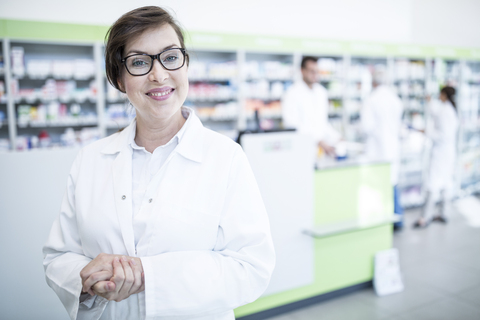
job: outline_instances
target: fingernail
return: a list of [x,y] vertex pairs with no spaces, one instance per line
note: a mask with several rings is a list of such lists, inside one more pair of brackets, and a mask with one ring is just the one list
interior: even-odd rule
[[131,261],[132,265],[136,265],[136,263],[134,259],[132,257]]
[[117,257],[115,257],[114,261],[117,262],[119,262],[119,258]]
[[122,256],[122,259],[125,263],[127,260],[128,259],[124,256]]

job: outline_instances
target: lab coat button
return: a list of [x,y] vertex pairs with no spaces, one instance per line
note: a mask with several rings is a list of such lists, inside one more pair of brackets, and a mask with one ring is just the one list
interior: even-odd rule
[[126,196],[124,194],[122,197],[122,200],[125,200],[126,198]]
[[149,200],[149,202],[150,204],[153,200],[151,197]]

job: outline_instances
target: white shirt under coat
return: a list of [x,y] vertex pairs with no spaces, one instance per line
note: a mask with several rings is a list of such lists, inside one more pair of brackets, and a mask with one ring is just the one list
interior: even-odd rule
[[318,83],[314,83],[311,89],[302,79],[290,86],[281,101],[282,109],[282,114],[283,124],[285,128],[295,128],[298,132],[312,136],[315,142],[323,141],[330,145],[334,145],[340,140],[341,136],[331,125],[328,121],[328,93],[326,89]]
[[[268,218],[253,174],[241,147],[228,138],[205,128],[190,108],[182,108],[189,115],[182,132],[173,139],[177,144],[158,168],[149,181],[135,202],[132,173],[134,165],[131,138],[134,131],[134,122],[122,131],[91,144],[81,150],[71,169],[59,216],[54,223],[49,237],[44,247],[46,280],[62,301],[71,319],[157,319],[234,320],[233,309],[257,299],[267,287],[275,262],[275,256],[269,228]],[[145,277],[145,291],[119,302],[109,301],[97,296],[80,303],[79,298],[82,288],[79,272],[101,252],[141,257]],[[144,233],[135,228],[138,217],[142,217]],[[139,209],[134,216],[134,206]]]
[[[151,212],[151,203],[158,187],[159,180],[157,179],[152,181],[156,174],[165,162],[168,157],[178,144],[183,135],[186,127],[190,124],[186,123],[179,131],[169,142],[162,146],[157,147],[151,154],[143,147],[138,146],[135,141],[136,121],[134,121],[132,130],[128,139],[133,152],[132,159],[132,198],[133,224],[135,240],[135,245],[137,245],[139,240],[145,232]],[[184,116],[188,119],[188,113]]]
[[368,158],[372,160],[378,160],[389,161],[391,164],[391,179],[392,185],[398,184],[400,161],[400,136],[402,121],[403,109],[403,105],[400,99],[394,91],[388,86],[382,85],[375,88],[364,102],[361,111],[361,126],[366,138],[365,145],[365,153]]

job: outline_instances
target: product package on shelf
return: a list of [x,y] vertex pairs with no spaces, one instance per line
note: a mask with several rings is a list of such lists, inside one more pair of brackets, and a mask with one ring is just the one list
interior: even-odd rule
[[16,143],[15,150],[20,151],[35,150],[56,148],[69,147],[83,147],[99,139],[100,135],[98,128],[94,127],[89,128],[85,127],[75,131],[73,128],[68,127],[62,131],[55,130],[55,132],[50,130],[40,129],[37,134],[31,135],[20,135],[16,137]]
[[4,81],[0,80],[0,103],[6,103],[7,101],[7,97],[5,88],[5,84]]
[[189,66],[188,71],[190,81],[203,80],[229,80],[236,77],[238,72],[237,67],[236,61],[218,62],[207,62],[195,60],[192,60]]
[[214,105],[206,106],[202,106],[188,105],[195,110],[195,112],[199,117],[202,121],[206,121],[210,120],[215,121],[235,121],[238,116],[238,111],[239,107],[237,102],[233,101],[231,102],[223,103],[219,103]]
[[74,104],[66,105],[57,101],[53,101],[46,104],[32,105],[25,104],[17,106],[17,123],[20,128],[24,128],[28,126],[33,127],[63,126],[78,125],[97,125],[97,118],[96,113],[89,111],[82,111],[80,104]]
[[124,103],[117,103],[115,104],[110,104],[108,105],[105,113],[106,123],[107,128],[112,129],[120,129],[129,125],[131,121],[135,118],[136,114],[135,112],[135,108]]
[[197,101],[227,101],[232,99],[236,99],[236,91],[233,86],[228,84],[226,85],[215,83],[205,83],[201,82],[199,83],[194,83],[190,84],[187,99],[192,102]]
[[3,54],[1,53],[2,49],[2,47],[0,44],[0,76],[3,76],[5,73],[5,67]]
[[248,80],[266,79],[269,80],[291,80],[293,77],[293,66],[291,63],[278,61],[258,61],[253,60],[245,62],[243,73],[244,78]]
[[68,79],[85,80],[93,78],[95,74],[95,65],[93,60],[89,59],[61,60],[31,59],[27,61],[26,70],[26,74],[29,78],[36,79],[44,79],[48,77],[52,77],[56,79]]

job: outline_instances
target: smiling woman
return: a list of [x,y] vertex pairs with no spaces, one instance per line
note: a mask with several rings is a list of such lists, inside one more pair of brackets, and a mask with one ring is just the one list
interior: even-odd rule
[[143,7],[125,14],[109,29],[106,46],[106,69],[108,80],[119,90],[126,93],[138,116],[125,130],[91,144],[80,151],[71,169],[59,216],[44,247],[44,263],[47,282],[59,297],[72,319],[146,319],[234,319],[233,309],[257,299],[267,287],[275,262],[267,215],[251,169],[241,148],[231,140],[205,128],[192,110],[183,106],[188,90],[188,55],[180,28],[166,11],[158,7]]

